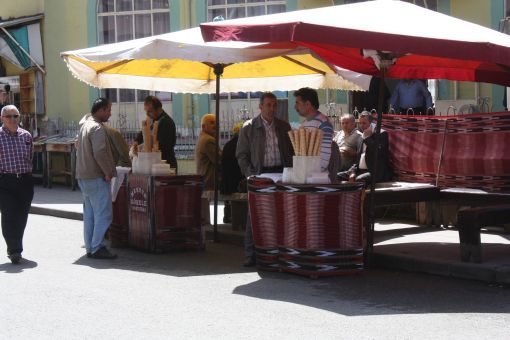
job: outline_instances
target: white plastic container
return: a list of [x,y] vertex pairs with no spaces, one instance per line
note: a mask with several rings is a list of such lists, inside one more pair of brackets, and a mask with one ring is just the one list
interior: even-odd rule
[[312,173],[320,173],[320,156],[293,156],[293,172],[292,170],[293,178],[293,183],[300,184],[305,184],[308,177],[310,177]]
[[161,163],[161,152],[139,152],[137,157],[133,158],[133,173],[148,174],[148,175],[152,174],[152,165]]
[[155,176],[169,176],[172,174],[171,169],[169,164],[155,163],[157,164],[153,164],[151,170],[151,174]]
[[332,183],[330,181],[328,172],[321,172],[317,173],[313,173],[309,176],[307,177],[306,182],[308,184],[328,184]]
[[283,169],[282,180],[283,183],[294,183],[294,177],[293,168],[291,167],[287,167]]

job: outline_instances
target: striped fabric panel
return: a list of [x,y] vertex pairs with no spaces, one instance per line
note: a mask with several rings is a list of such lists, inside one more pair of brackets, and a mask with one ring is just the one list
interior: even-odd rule
[[510,171],[510,154],[506,151],[510,142],[510,113],[506,112],[485,114],[431,117],[384,115],[383,126],[389,135],[390,157],[396,180],[435,183],[444,138],[444,150],[439,177],[439,185],[445,187],[461,187],[476,188],[488,191],[510,191],[509,177]]

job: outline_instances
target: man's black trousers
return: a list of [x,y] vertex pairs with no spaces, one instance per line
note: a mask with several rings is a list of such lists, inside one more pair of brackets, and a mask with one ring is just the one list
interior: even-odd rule
[[7,251],[8,255],[15,253],[22,253],[23,249],[22,241],[30,207],[33,198],[34,192],[33,180],[31,174],[27,174],[19,176],[8,174],[0,174],[0,205],[2,232],[4,238],[7,245]]

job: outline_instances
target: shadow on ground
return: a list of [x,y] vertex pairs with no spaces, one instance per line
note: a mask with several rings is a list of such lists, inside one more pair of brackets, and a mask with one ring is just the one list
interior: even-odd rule
[[10,261],[2,264],[0,264],[0,272],[10,273],[11,274],[20,273],[28,269],[31,269],[37,267],[37,262],[33,261],[23,258],[19,264],[15,265],[13,265]]
[[[235,287],[231,293],[260,299],[287,302],[328,311],[348,316],[367,315],[441,313],[510,313],[510,288],[476,281],[462,280],[429,275],[377,269],[371,269],[357,275],[315,279],[284,273],[258,272],[259,278],[249,283]],[[78,259],[75,264],[100,269],[112,269],[128,270],[180,277],[248,273],[254,271],[241,267],[242,248],[223,244],[208,243],[206,252],[179,252],[155,255],[131,250],[116,250],[120,258],[113,261],[106,261],[89,259],[84,256]]]
[[130,249],[112,249],[113,252],[119,255],[118,259],[114,260],[101,260],[91,259],[84,256],[80,257],[74,264],[87,266],[98,269],[115,269],[154,273],[179,277],[183,277],[207,275],[215,275],[250,272],[254,270],[242,267],[243,257],[243,252],[241,248],[232,245],[207,242],[205,251],[178,251],[161,254],[154,254],[146,253]]
[[[480,282],[451,279],[428,275],[414,274],[392,271],[384,271],[376,269],[366,271],[362,274],[350,276],[326,278],[315,280],[288,274],[276,273],[261,273],[261,279],[255,282],[237,287],[232,293],[260,299],[282,301],[321,309],[348,316],[393,314],[454,313],[510,313],[510,288],[501,286],[492,286]],[[465,296],[473,296],[467,300]]]

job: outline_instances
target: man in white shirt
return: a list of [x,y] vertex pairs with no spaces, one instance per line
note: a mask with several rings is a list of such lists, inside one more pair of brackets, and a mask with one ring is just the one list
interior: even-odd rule
[[356,124],[355,117],[351,114],[343,114],[340,119],[341,125],[342,130],[335,133],[333,140],[338,144],[340,153],[341,161],[341,166],[340,170],[343,171],[350,169],[352,165],[356,162],[358,153],[363,141],[362,137],[362,133],[356,128]]

